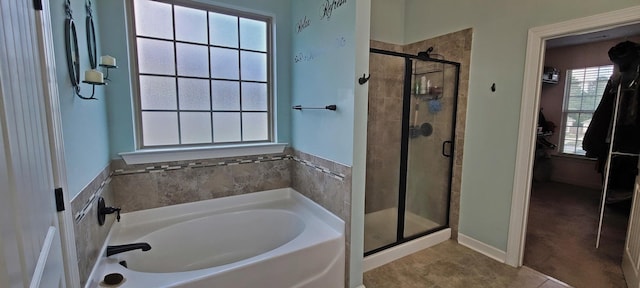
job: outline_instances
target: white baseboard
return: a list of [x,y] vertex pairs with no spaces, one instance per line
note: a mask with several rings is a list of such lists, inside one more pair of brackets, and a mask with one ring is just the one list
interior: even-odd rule
[[397,246],[385,250],[369,256],[365,257],[363,261],[363,272],[365,272],[391,262],[398,259],[443,242],[451,238],[451,229],[447,228],[442,230]]
[[460,233],[458,233],[458,243],[466,247],[478,252],[499,262],[505,263],[506,259],[506,252],[494,247],[479,241],[475,239]]

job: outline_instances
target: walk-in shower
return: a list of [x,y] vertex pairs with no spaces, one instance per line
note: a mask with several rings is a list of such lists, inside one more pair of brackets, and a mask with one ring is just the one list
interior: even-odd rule
[[367,170],[365,204],[365,256],[370,255],[448,227],[455,130],[460,64],[442,59],[440,55],[432,54],[432,48],[415,56],[395,51],[371,49],[370,58],[370,67],[367,160]]

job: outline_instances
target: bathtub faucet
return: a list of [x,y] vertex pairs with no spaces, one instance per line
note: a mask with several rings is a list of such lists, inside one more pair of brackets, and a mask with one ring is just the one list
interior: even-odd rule
[[152,248],[151,247],[148,243],[131,243],[133,244],[117,245],[111,246],[107,246],[106,256],[109,257],[109,256],[129,251],[133,250],[140,249],[143,251],[148,251]]

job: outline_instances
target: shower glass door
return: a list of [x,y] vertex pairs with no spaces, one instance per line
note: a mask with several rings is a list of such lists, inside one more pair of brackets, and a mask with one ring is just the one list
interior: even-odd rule
[[365,255],[370,255],[394,246],[448,227],[448,220],[453,147],[459,67],[459,63],[433,58],[429,54],[419,56],[385,50],[371,49],[370,65],[368,126],[365,209],[365,230],[364,245]]
[[404,58],[382,54],[370,53],[371,77],[369,83],[369,93],[367,165],[365,206],[365,234],[364,245],[365,251],[371,251],[397,242],[398,217],[398,195],[400,163],[402,136],[401,130],[402,124],[405,62]]
[[404,220],[403,238],[409,238],[422,235],[432,230],[448,225],[448,218],[452,164],[453,145],[456,109],[457,81],[457,71],[456,66],[440,62],[426,61],[414,59],[410,62],[412,66],[411,88],[411,98],[405,100],[409,105],[408,118],[409,122],[406,149],[406,192],[404,200]]

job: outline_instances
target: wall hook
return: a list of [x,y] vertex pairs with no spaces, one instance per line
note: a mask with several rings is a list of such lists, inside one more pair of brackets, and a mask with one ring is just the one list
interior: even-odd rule
[[496,85],[494,82],[491,87],[491,91],[494,92],[496,91]]
[[372,75],[366,76],[366,74],[363,74],[363,76],[359,78],[358,82],[361,86],[362,85],[369,81],[369,80],[371,76]]

